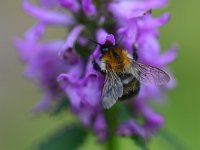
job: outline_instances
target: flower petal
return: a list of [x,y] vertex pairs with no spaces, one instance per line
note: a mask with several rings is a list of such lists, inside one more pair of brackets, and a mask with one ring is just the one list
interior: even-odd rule
[[126,0],[124,1],[114,2],[109,4],[108,9],[116,18],[127,19],[139,17],[141,17],[149,10],[154,9],[161,8],[167,5],[167,0],[157,0],[139,1],[130,1]]
[[105,43],[107,40],[113,44],[114,46],[115,44],[115,39],[114,35],[110,34],[107,33],[104,29],[100,28],[96,31],[96,36],[98,43],[102,44],[106,44]]
[[95,121],[94,122],[93,129],[97,137],[100,142],[104,142],[107,138],[108,136],[107,129],[108,131],[106,121],[102,113],[99,113],[96,117]]
[[74,24],[75,20],[74,22],[73,16],[72,18],[70,15],[66,15],[62,13],[55,12],[51,12],[46,9],[37,7],[31,5],[28,0],[24,0],[23,3],[23,7],[26,12],[30,15],[36,18],[41,22],[48,25],[61,26],[68,26]]
[[42,98],[33,108],[33,113],[36,114],[49,111],[51,107],[53,99],[53,97],[49,94],[45,94]]
[[94,74],[88,74],[83,80],[81,84],[80,90],[81,90],[80,94],[82,98],[86,101],[87,101],[88,104],[93,107],[97,107],[100,103],[102,87],[102,83],[98,76]]
[[127,49],[129,53],[130,53],[134,52],[132,51],[133,47],[133,44],[136,42],[138,34],[138,29],[137,20],[134,18],[132,19],[127,20],[126,25],[118,29],[118,36],[122,38],[122,43],[121,43],[124,47],[125,48]]
[[80,9],[80,4],[76,1],[78,0],[59,0],[60,4],[67,9],[68,9],[73,12],[78,12]]
[[45,26],[42,24],[37,24],[31,28],[25,33],[25,37],[27,41],[33,42],[37,42],[38,41],[44,36],[45,30]]
[[165,66],[169,64],[175,60],[177,56],[178,50],[176,45],[173,46],[173,47],[163,54],[158,58],[158,62],[157,63],[161,66]]
[[54,8],[58,6],[59,6],[59,4],[58,0],[39,0],[41,6],[49,8]]
[[93,3],[92,4],[92,0],[82,0],[82,4],[83,10],[87,16],[97,15],[96,14],[96,9]]
[[75,108],[80,108],[82,98],[79,94],[78,89],[79,91],[79,87],[77,83],[77,79],[73,78],[73,76],[66,74],[62,74],[58,76],[57,80],[60,84],[60,85],[65,93],[66,93],[70,101],[72,106]]
[[132,119],[131,119],[127,122],[123,123],[118,127],[117,131],[117,135],[124,136],[138,136],[144,139],[146,139],[146,134],[144,129],[136,123],[136,121]]
[[62,50],[67,50],[69,48],[73,48],[75,43],[77,40],[80,34],[84,29],[84,26],[83,25],[79,25],[75,27],[74,27],[68,36],[66,40],[64,46],[63,44]]
[[170,19],[170,15],[167,13],[165,13],[165,14],[158,18],[153,18],[152,15],[148,15],[144,16],[143,22],[141,26],[143,26],[140,28],[147,29],[145,30],[149,29],[161,27],[165,25]]

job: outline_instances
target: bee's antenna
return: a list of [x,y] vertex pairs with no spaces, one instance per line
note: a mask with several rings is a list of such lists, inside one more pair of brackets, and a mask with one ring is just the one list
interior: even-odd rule
[[136,60],[137,62],[138,58],[138,50],[134,42],[133,47],[133,56],[134,60]]
[[96,41],[92,39],[90,39],[88,40],[98,45],[102,46],[102,44],[101,44]]
[[152,9],[150,9],[146,11],[143,15],[150,14],[152,14]]
[[117,41],[116,45],[118,45],[118,47],[123,40],[124,38],[124,34],[123,36],[120,36]]

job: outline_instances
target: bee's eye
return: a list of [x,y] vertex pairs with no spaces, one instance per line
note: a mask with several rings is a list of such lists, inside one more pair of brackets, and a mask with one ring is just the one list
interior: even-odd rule
[[103,49],[102,47],[102,51],[106,52],[107,51],[110,49],[108,47],[104,47]]
[[101,52],[104,53],[108,51],[109,51],[110,48],[113,47],[113,44],[108,41],[106,41],[105,44],[101,45]]
[[107,47],[101,47],[101,52],[104,53],[108,51],[109,49],[109,47],[105,46]]

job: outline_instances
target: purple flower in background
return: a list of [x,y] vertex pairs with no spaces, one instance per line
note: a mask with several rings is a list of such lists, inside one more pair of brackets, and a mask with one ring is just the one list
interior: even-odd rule
[[[37,24],[26,32],[23,39],[15,38],[15,45],[22,59],[26,65],[25,75],[36,82],[41,89],[44,96],[34,109],[36,113],[50,110],[55,103],[61,103],[67,99],[70,105],[70,109],[73,114],[78,117],[85,127],[92,130],[100,142],[104,142],[115,134],[119,136],[129,136],[142,139],[145,143],[164,125],[164,118],[153,110],[148,104],[151,101],[159,102],[165,97],[164,92],[173,88],[176,82],[172,78],[168,84],[163,86],[149,85],[142,85],[139,94],[133,99],[128,100],[128,106],[122,102],[117,103],[112,109],[116,109],[113,118],[116,118],[114,126],[114,131],[110,132],[111,126],[109,122],[110,114],[106,112],[111,110],[104,110],[101,105],[102,97],[102,91],[104,84],[105,76],[94,69],[92,62],[94,58],[98,63],[101,56],[100,45],[109,42],[115,45],[116,43],[127,50],[130,55],[133,53],[133,46],[137,47],[140,62],[167,70],[167,65],[174,61],[178,50],[173,46],[167,51],[161,54],[159,40],[159,28],[163,26],[169,21],[170,15],[167,13],[155,19],[152,14],[152,10],[162,8],[166,6],[168,0],[120,0],[100,1],[84,0],[80,1],[76,0],[40,0],[37,7],[33,5],[27,0],[23,0],[23,8],[25,12],[36,19]],[[44,42],[45,30],[50,27],[62,28],[66,29],[67,38]],[[118,116],[121,111],[125,112],[127,117],[122,117],[122,120]],[[91,38],[95,41],[100,44],[95,47],[94,43],[88,42]],[[143,122],[138,121],[143,119]]]

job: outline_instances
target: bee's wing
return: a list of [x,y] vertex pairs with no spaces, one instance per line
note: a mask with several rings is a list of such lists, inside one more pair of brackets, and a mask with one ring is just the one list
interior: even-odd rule
[[121,80],[117,75],[117,74],[112,71],[108,69],[106,74],[105,81],[102,94],[102,104],[103,108],[108,109],[114,105],[120,96],[121,97],[123,94],[123,86]]
[[137,79],[143,83],[145,84],[149,84],[164,85],[168,83],[170,79],[169,75],[162,70],[158,68],[148,65],[137,62],[133,60],[132,63],[132,73],[136,78]]

